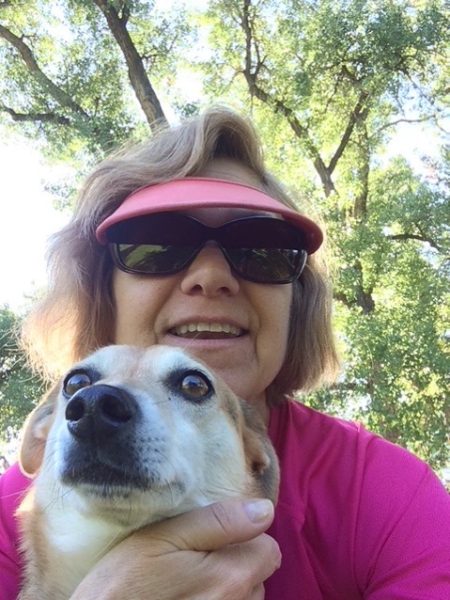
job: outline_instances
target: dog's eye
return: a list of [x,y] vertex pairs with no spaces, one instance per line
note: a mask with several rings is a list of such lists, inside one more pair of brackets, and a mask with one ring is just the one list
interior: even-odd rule
[[212,390],[211,384],[208,378],[200,372],[192,371],[185,374],[181,377],[179,387],[184,396],[189,399],[198,400],[206,398]]
[[66,396],[71,397],[76,392],[80,389],[88,386],[92,384],[91,377],[85,372],[82,371],[69,374],[66,378],[64,382],[63,391]]

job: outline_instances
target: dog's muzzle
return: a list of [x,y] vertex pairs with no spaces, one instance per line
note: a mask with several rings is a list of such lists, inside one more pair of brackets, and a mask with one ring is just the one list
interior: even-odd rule
[[80,441],[84,440],[88,443],[92,441],[100,442],[104,439],[125,434],[133,427],[138,411],[138,407],[134,398],[122,389],[107,385],[100,384],[80,390],[67,404],[65,415],[70,433]]
[[116,488],[138,489],[147,489],[153,485],[155,474],[151,468],[143,468],[136,442],[136,434],[139,422],[142,418],[141,411],[135,398],[123,389],[103,384],[97,384],[79,390],[69,401],[65,410],[66,425],[70,438],[64,449],[64,457],[61,475],[63,481],[71,485],[86,484],[102,487],[102,495],[110,495]]

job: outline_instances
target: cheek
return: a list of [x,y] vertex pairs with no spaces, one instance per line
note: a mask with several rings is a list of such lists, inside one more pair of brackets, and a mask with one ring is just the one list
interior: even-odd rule
[[265,304],[267,308],[267,318],[276,340],[280,343],[286,345],[289,331],[290,315],[293,293],[292,284],[275,286],[269,291],[270,295]]
[[260,351],[265,358],[279,371],[284,361],[287,345],[289,333],[291,302],[292,304],[292,285],[289,284],[269,289],[264,304],[265,309],[263,314],[261,314],[261,334],[259,339]]
[[113,299],[115,310],[114,335],[114,342],[120,344],[148,345],[154,343],[154,326],[159,313],[160,307],[167,295],[163,291],[164,285],[154,279],[135,276],[116,270],[113,274],[112,283]]

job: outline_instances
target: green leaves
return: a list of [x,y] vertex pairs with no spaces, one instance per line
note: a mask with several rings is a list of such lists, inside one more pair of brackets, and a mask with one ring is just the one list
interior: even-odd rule
[[94,3],[78,0],[50,2],[42,0],[22,4],[2,7],[0,15],[0,88],[1,96],[0,113],[4,123],[17,122],[30,137],[41,139],[52,156],[64,157],[68,160],[80,157],[97,160],[117,146],[141,135],[139,126],[143,119],[141,109],[149,121],[165,118],[149,79],[158,81],[162,73],[172,68],[174,59],[188,30],[181,10],[174,17],[157,15],[151,2],[117,3],[117,11],[113,4],[100,0]]
[[24,357],[17,340],[20,324],[19,318],[8,308],[4,307],[0,311],[0,435],[0,439],[5,440],[7,432],[17,432],[21,427],[26,416],[32,409],[43,393],[43,382],[27,368]]
[[450,413],[450,387],[448,377],[450,362],[448,343],[448,207],[442,190],[416,176],[404,160],[395,160],[386,168],[373,168],[369,188],[366,219],[361,223],[346,218],[347,227],[342,228],[342,221],[330,212],[328,219],[336,263],[335,270],[336,323],[338,331],[342,337],[343,379],[331,390],[317,394],[311,401],[316,406],[363,421],[370,428],[417,453],[437,468],[447,463],[449,455],[448,436]]

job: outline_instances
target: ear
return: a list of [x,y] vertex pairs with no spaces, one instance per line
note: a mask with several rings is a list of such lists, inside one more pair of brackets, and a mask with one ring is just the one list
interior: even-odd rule
[[253,407],[243,400],[240,400],[244,420],[243,427],[243,437],[245,453],[249,470],[253,475],[257,483],[257,487],[256,492],[276,503],[278,495],[279,483],[279,466],[276,454],[267,434],[266,427],[260,415]]
[[52,388],[36,408],[31,412],[26,421],[23,429],[19,455],[19,462],[21,469],[25,475],[32,476],[36,474],[40,467],[42,462],[48,433],[52,424],[59,390],[59,385]]

